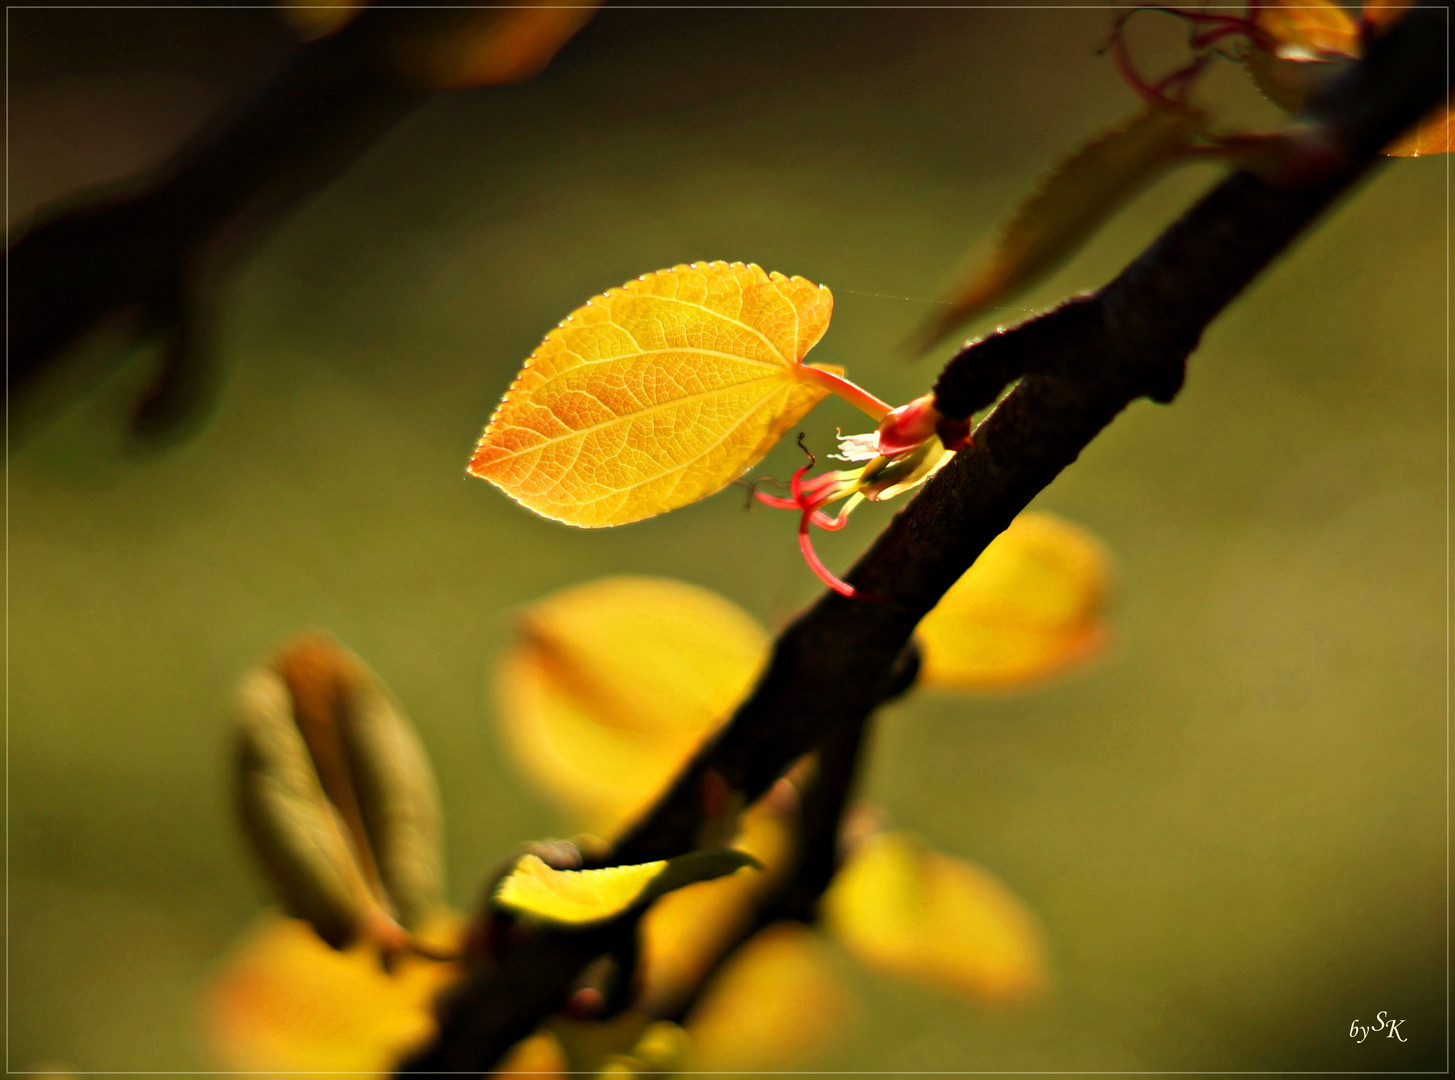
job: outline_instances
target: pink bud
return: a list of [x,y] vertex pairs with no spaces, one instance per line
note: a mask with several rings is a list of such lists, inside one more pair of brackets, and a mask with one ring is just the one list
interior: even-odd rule
[[913,449],[935,434],[941,415],[934,405],[934,396],[931,392],[889,412],[877,428],[879,454],[887,457],[902,453]]

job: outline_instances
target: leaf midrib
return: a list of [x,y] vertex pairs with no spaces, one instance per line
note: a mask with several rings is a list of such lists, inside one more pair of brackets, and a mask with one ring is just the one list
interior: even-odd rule
[[[544,436],[543,440],[517,450],[506,451],[503,457],[494,460],[504,460],[545,448],[572,438],[588,435],[615,424],[642,416],[673,406],[701,401],[729,392],[767,382],[792,380],[788,371],[780,371],[772,375],[746,381],[728,384],[709,390],[674,398],[627,412],[617,414],[606,420],[556,436]],[[503,425],[502,430],[518,431],[541,435],[534,429],[514,424]],[[548,410],[559,422],[566,423],[547,406],[540,406]],[[748,412],[759,407],[755,404]]]

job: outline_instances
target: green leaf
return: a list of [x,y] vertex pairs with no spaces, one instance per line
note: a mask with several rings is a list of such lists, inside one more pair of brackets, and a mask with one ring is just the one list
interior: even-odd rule
[[1074,253],[1119,208],[1168,165],[1185,156],[1206,117],[1202,113],[1172,104],[1156,104],[1082,148],[1060,165],[1004,226],[987,263],[947,297],[949,307],[918,331],[909,348],[921,354],[966,321],[1036,283]]

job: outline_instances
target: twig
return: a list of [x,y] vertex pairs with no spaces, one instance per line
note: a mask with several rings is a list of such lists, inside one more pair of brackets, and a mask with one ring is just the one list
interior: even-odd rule
[[[958,418],[995,400],[1009,379],[1026,376],[975,432],[974,440],[893,521],[848,575],[855,586],[892,602],[867,604],[829,592],[779,636],[767,673],[724,730],[689,764],[654,809],[621,839],[604,862],[615,864],[666,858],[691,849],[703,821],[702,780],[712,772],[751,800],[760,796],[789,763],[838,732],[854,732],[895,687],[895,666],[920,619],[998,533],[1126,406],[1141,396],[1168,403],[1182,384],[1184,364],[1209,322],[1371,165],[1375,154],[1451,92],[1446,62],[1448,11],[1429,7],[1411,11],[1303,115],[1343,158],[1318,186],[1282,192],[1243,172],[1217,185],[1107,287],[967,349],[950,362],[936,389],[941,411]],[[479,974],[443,1009],[436,1043],[404,1068],[406,1072],[484,1072],[542,1017],[561,1007],[565,987],[588,958],[558,942],[505,955],[489,974]]]

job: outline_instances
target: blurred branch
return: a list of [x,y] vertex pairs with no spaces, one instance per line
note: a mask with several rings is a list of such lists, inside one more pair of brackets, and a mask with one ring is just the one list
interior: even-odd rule
[[337,35],[296,46],[283,70],[253,101],[225,112],[151,174],[129,181],[130,193],[61,209],[49,208],[9,246],[5,256],[9,301],[7,388],[13,403],[26,406],[38,387],[84,337],[117,315],[134,314],[136,338],[162,341],[163,369],[137,408],[133,423],[140,434],[165,434],[194,409],[206,383],[206,333],[197,323],[206,306],[199,296],[222,261],[236,261],[291,211],[343,170],[426,96],[401,85],[382,60],[382,47],[408,12],[365,10]]
[[[843,826],[845,813],[859,776],[873,714],[866,714],[857,723],[827,730],[813,752],[812,768],[799,793],[793,851],[782,880],[758,899],[695,984],[667,1005],[659,1017],[682,1024],[737,949],[759,931],[783,919],[812,924],[816,919],[819,902],[847,854]],[[920,653],[913,643],[901,653],[894,690],[884,703],[911,690],[920,668]]]
[[133,315],[132,336],[162,344],[162,370],[138,406],[132,425],[140,435],[167,435],[196,413],[210,381],[205,316],[221,270],[245,256],[285,217],[339,174],[435,90],[521,81],[536,74],[593,13],[597,0],[527,9],[509,4],[444,6],[406,2],[360,9],[337,34],[296,46],[283,70],[254,100],[222,114],[153,173],[126,182],[127,193],[46,208],[7,248],[4,270],[8,284],[7,390],[23,413],[78,343],[97,328],[123,314]]
[[[1446,9],[1415,8],[1370,48],[1369,56],[1320,96],[1299,119],[1327,150],[1318,182],[1293,190],[1277,190],[1251,174],[1238,172],[1217,186],[1106,287],[962,350],[946,367],[935,390],[941,412],[958,419],[993,402],[1010,381],[1022,381],[975,431],[974,440],[894,520],[852,570],[847,580],[886,603],[851,599],[829,592],[784,631],[758,686],[715,740],[699,752],[652,811],[616,844],[603,864],[634,863],[673,856],[694,848],[704,821],[703,783],[712,773],[753,801],[802,754],[861,730],[867,716],[897,690],[914,627],[987,545],[1122,409],[1141,396],[1168,403],[1181,387],[1185,362],[1208,324],[1371,165],[1378,151],[1449,94]],[[541,1018],[559,1008],[592,943],[544,937],[502,954],[491,970],[475,972],[443,1006],[438,1040],[403,1071],[484,1073]]]

